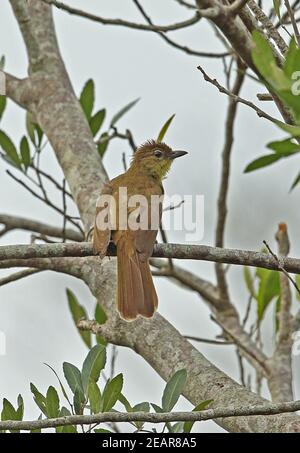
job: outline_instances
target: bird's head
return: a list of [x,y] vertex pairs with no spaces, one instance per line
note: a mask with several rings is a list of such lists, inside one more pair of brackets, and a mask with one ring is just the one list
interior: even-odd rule
[[172,162],[177,158],[188,153],[185,151],[176,151],[172,150],[169,146],[164,143],[153,141],[155,140],[150,140],[145,143],[138,148],[134,154],[133,157],[130,168],[140,172],[148,174],[160,180],[164,178],[170,169]]

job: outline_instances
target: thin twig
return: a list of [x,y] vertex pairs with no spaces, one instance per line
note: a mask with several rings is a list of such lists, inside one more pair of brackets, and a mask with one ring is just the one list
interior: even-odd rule
[[6,277],[4,277],[0,279],[0,286],[3,286],[12,282],[14,282],[32,275],[38,273],[42,271],[42,269],[25,269],[27,270],[20,271],[12,274]]
[[[204,52],[195,50],[183,45],[179,44],[172,39],[165,35],[165,33],[160,30],[154,30],[162,39],[172,46],[179,50],[181,50],[190,55],[193,55],[201,57],[214,58],[223,58],[229,55],[231,54],[227,52],[218,53],[208,52]],[[148,14],[147,14],[139,1],[140,0],[132,0],[135,4],[142,15],[149,25],[150,26],[154,26],[154,25],[151,19]]]
[[278,124],[278,120],[259,108],[253,103],[234,94],[230,91],[221,85],[219,83],[216,79],[212,79],[205,71],[201,66],[198,66],[198,68],[201,72],[205,80],[215,86],[219,91],[220,92],[229,96],[237,102],[245,105],[249,107],[255,111],[258,116],[266,119],[272,122],[273,123]]
[[134,29],[154,32],[159,31],[163,32],[174,31],[182,29],[198,23],[201,18],[200,14],[197,11],[196,14],[189,19],[178,23],[174,23],[169,25],[164,26],[160,25],[149,25],[141,24],[120,19],[110,19],[95,15],[79,9],[74,8],[59,1],[53,0],[41,0],[46,4],[55,6],[57,8],[65,11],[71,14],[75,15],[100,23],[104,25],[110,25],[123,26]]
[[287,270],[285,269],[284,264],[281,264],[285,261],[280,257],[279,259],[278,257],[271,249],[267,242],[264,239],[263,242],[265,246],[266,246],[269,252],[273,257],[276,261],[278,265],[278,269],[282,271],[290,281],[295,288],[299,295],[300,295],[300,290],[296,282],[289,274]]
[[230,341],[221,341],[210,339],[186,335],[184,335],[185,338],[189,340],[190,340],[207,344],[216,345],[233,345],[234,343]]

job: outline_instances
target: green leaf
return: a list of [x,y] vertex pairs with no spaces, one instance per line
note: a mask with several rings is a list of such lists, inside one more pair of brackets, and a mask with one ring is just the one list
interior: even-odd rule
[[289,138],[281,141],[274,141],[267,144],[267,147],[275,152],[284,156],[290,156],[290,155],[300,151],[300,147],[299,143],[296,143],[291,140],[294,140]]
[[277,66],[276,63],[271,46],[265,37],[260,32],[255,30],[252,34],[253,41],[255,45],[252,51],[252,58],[255,65],[259,71],[267,80],[272,79],[273,73],[274,68]]
[[285,55],[285,59],[283,69],[284,72],[288,78],[293,79],[293,74],[298,71],[299,71],[300,67],[300,51],[297,45],[295,38],[292,38],[287,52]]
[[74,395],[77,389],[81,394],[83,400],[84,398],[84,393],[82,385],[81,375],[80,371],[77,367],[70,363],[64,361],[63,366],[64,375],[69,386]]
[[162,407],[164,411],[169,412],[171,411],[177,402],[182,392],[186,382],[187,376],[187,370],[183,369],[176,372],[171,378],[166,385],[162,398]]
[[6,155],[13,164],[20,168],[21,168],[21,164],[19,156],[15,146],[12,141],[7,135],[4,131],[0,130],[0,145],[5,153]]
[[95,90],[94,81],[91,79],[89,79],[84,86],[80,96],[80,103],[83,110],[87,119],[90,120],[94,105],[95,95]]
[[[143,403],[139,403],[134,406],[131,411],[134,412],[146,412],[146,413],[150,411],[150,404],[147,402],[141,402]],[[140,430],[143,428],[144,422],[136,422],[134,423],[137,429]]]
[[1,414],[1,419],[2,421],[13,420],[18,420],[17,416],[17,412],[11,403],[5,398],[3,400],[3,408]]
[[300,172],[299,172],[293,182],[290,189],[290,192],[299,184],[300,180]]
[[67,288],[66,291],[69,307],[70,310],[72,315],[73,320],[78,331],[82,339],[89,349],[90,347],[91,349],[92,341],[91,336],[91,332],[89,331],[81,331],[77,328],[77,324],[80,319],[83,318],[87,319],[88,318],[87,313],[85,309],[82,305],[79,304],[78,300],[75,295],[71,290]]
[[98,344],[92,348],[89,352],[83,364],[81,375],[82,379],[82,384],[85,395],[88,395],[88,388],[90,380],[92,380],[96,383],[99,379],[101,370],[104,368],[106,361],[106,349],[102,344]]
[[158,413],[163,413],[164,411],[161,407],[153,403],[151,403],[151,405],[157,414]]
[[252,297],[256,298],[256,295],[254,287],[254,283],[252,275],[250,270],[249,267],[245,266],[243,268],[244,280],[246,284],[248,290]]
[[268,155],[265,155],[258,158],[253,161],[245,168],[244,173],[248,173],[253,171],[270,165],[281,159],[283,156],[279,154],[272,154]]
[[174,433],[183,433],[184,431],[183,432],[184,427],[184,423],[182,422],[177,422],[171,426],[171,432]]
[[5,110],[6,104],[7,100],[6,102],[6,96],[2,95],[0,95],[0,121],[2,117]]
[[20,152],[22,160],[22,162],[26,170],[30,165],[31,163],[30,149],[28,141],[26,136],[23,136],[21,140],[20,147]]
[[21,394],[19,394],[17,400],[18,405],[17,414],[18,420],[22,420],[23,419],[24,411],[24,403],[23,398]]
[[140,99],[141,98],[138,98],[128,104],[124,107],[117,113],[114,115],[112,119],[110,124],[110,128],[116,125],[117,122],[131,109],[135,106]]
[[127,412],[131,412],[132,410],[132,408],[129,402],[125,396],[124,396],[122,392],[119,397],[119,400],[121,403],[125,408]]
[[[77,431],[77,430],[76,426],[71,425],[67,425],[65,426],[57,427],[56,430],[57,433],[76,433]],[[60,409],[58,417],[66,417],[71,415],[70,411],[65,407],[64,406]]]
[[48,389],[46,396],[46,401],[48,417],[50,418],[54,418],[58,417],[59,411],[59,398],[56,389],[52,386],[51,385]]
[[260,277],[260,281],[258,293],[257,298],[257,311],[258,319],[260,322],[263,318],[266,309],[271,301],[276,297],[280,295],[280,288],[279,273],[276,271],[272,271],[265,269],[261,270]]
[[104,324],[107,320],[107,316],[101,305],[98,303],[96,304],[95,313],[95,320],[96,320],[98,324]]
[[290,134],[294,137],[299,137],[300,135],[300,126],[293,125],[287,124],[283,122],[277,120],[276,123],[277,126],[281,129]]
[[75,412],[78,415],[82,415],[84,410],[85,402],[84,398],[83,397],[82,390],[78,387],[77,386],[74,394],[73,403],[73,404]]
[[89,122],[90,128],[94,138],[102,127],[106,114],[106,111],[107,110],[103,109],[99,111],[93,116],[92,116]]
[[99,413],[101,409],[101,392],[96,382],[92,380],[91,379],[88,388],[88,396],[92,412],[95,414]]
[[123,376],[124,375],[120,374],[115,377],[107,382],[104,389],[102,397],[102,412],[107,412],[111,410],[119,399],[120,397],[123,385]]
[[33,383],[31,383],[30,386],[31,392],[32,392],[34,396],[34,400],[37,405],[44,415],[48,416],[47,411],[47,401],[45,397],[40,393]]
[[37,149],[41,146],[43,136],[43,132],[39,125],[38,125],[32,120],[32,116],[31,113],[27,112],[26,117],[26,129],[31,141]]
[[166,122],[161,129],[159,133],[157,138],[157,142],[162,142],[173,120],[175,116],[175,114],[173,114]]
[[102,159],[107,149],[109,142],[109,135],[107,132],[103,132],[105,133],[101,134],[97,147],[98,149],[98,153]]
[[[198,412],[203,410],[207,408],[213,401],[211,398],[210,400],[206,400],[202,402],[195,407],[192,412]],[[193,426],[195,422],[185,422],[184,425],[183,429],[184,433],[190,433]]]
[[103,433],[101,434],[110,433],[114,433],[111,431],[106,429],[100,428],[96,428],[98,429],[94,429],[94,433]]
[[[98,324],[104,324],[106,321],[107,320],[107,316],[101,305],[97,302],[96,305],[94,317]],[[102,337],[100,335],[96,335],[96,340],[98,344],[101,344],[105,346],[107,345],[107,341]]]

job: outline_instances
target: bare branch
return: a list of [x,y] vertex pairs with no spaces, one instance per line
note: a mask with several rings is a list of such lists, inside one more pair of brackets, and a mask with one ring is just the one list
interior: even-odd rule
[[41,272],[41,269],[26,269],[26,270],[18,272],[17,272],[6,277],[0,278],[0,286],[3,286],[9,283],[14,282],[21,279],[25,278],[34,274]]
[[248,407],[222,407],[214,409],[210,409],[198,412],[180,412],[158,413],[132,412],[127,413],[115,412],[107,412],[91,415],[75,415],[50,419],[37,420],[33,421],[4,421],[0,422],[0,430],[25,430],[42,429],[70,425],[86,425],[113,422],[129,422],[136,421],[152,423],[156,423],[182,421],[203,421],[221,418],[238,417],[264,415],[268,416],[273,415],[295,412],[300,409],[300,401],[294,401],[277,404],[267,403],[259,405]]
[[[153,257],[162,258],[171,258],[193,260],[200,260],[214,262],[258,267],[300,274],[300,259],[294,258],[282,258],[280,265],[274,257],[265,253],[259,252],[235,249],[225,249],[203,245],[197,245],[175,244],[169,243],[167,244],[155,244],[154,248]],[[15,259],[47,258],[68,257],[83,257],[94,256],[91,243],[81,242],[83,243],[69,243],[18,245],[0,246],[0,261]],[[109,246],[107,256],[116,256],[116,249],[112,242]],[[99,263],[101,262],[99,257]]]
[[[15,229],[29,231],[52,237],[59,238],[63,238],[63,232],[62,228],[56,227],[37,221],[31,219],[27,219],[22,217],[0,214],[0,224],[3,224],[8,231],[17,230]],[[65,229],[65,235],[66,239],[79,242],[83,240],[83,235],[75,230],[69,229]]]
[[264,12],[257,4],[254,0],[249,0],[248,5],[254,14],[257,20],[262,24],[268,35],[271,39],[273,39],[282,53],[284,55],[288,49],[287,45],[281,36],[277,29],[272,22]]
[[[198,51],[186,46],[179,44],[172,39],[165,35],[162,31],[158,30],[156,32],[160,37],[161,35],[162,39],[172,46],[178,49],[179,50],[181,50],[190,55],[195,55],[200,57],[217,58],[223,58],[231,54],[228,52],[219,53],[207,52]],[[138,9],[149,25],[154,26],[154,25],[151,19],[148,14],[147,14],[139,1],[140,0],[133,0]]]
[[258,116],[266,119],[276,124],[278,123],[278,120],[259,108],[253,103],[234,94],[229,90],[222,86],[216,79],[212,79],[205,71],[201,66],[198,66],[198,68],[201,72],[205,80],[215,86],[221,93],[225,94],[233,99],[238,103],[244,104],[254,110]]
[[284,0],[284,3],[287,9],[288,14],[290,18],[290,19],[293,29],[296,41],[298,45],[298,48],[300,45],[300,37],[299,30],[295,16],[294,11],[293,11],[289,2],[289,0]]
[[79,16],[102,24],[103,25],[112,25],[123,26],[134,29],[148,31],[157,31],[166,32],[179,30],[190,26],[198,23],[201,18],[198,12],[191,18],[185,21],[164,26],[160,25],[150,25],[140,24],[133,22],[127,21],[120,19],[111,19],[100,17],[82,10],[74,8],[63,3],[59,1],[53,0],[41,0],[48,5],[52,5],[71,14]]
[[[215,240],[216,247],[224,247],[224,236],[227,213],[227,198],[229,185],[230,171],[230,161],[234,138],[233,134],[235,121],[237,110],[237,103],[236,98],[230,97],[226,120],[225,131],[225,142],[222,155],[222,172],[217,207],[218,205],[217,214],[217,222]],[[216,271],[218,285],[222,298],[229,300],[228,288],[225,274],[223,264],[218,263],[215,267]],[[238,70],[235,82],[233,87],[232,94],[238,97],[245,77],[245,69],[240,62],[238,65]]]

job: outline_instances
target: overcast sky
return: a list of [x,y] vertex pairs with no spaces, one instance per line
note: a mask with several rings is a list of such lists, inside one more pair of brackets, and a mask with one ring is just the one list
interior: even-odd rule
[[[202,64],[210,75],[216,76],[223,82],[222,61],[191,57],[170,47],[155,34],[101,25],[55,10],[55,21],[60,48],[75,90],[78,94],[87,79],[93,78],[96,85],[96,108],[107,107],[109,120],[120,107],[140,96],[140,102],[120,122],[120,130],[131,128],[137,143],[156,136],[163,123],[171,114],[176,113],[176,118],[165,139],[172,147],[189,151],[189,155],[175,163],[165,184],[167,194],[203,194],[205,198],[205,232],[201,243],[213,245],[216,213],[216,202],[220,172],[220,159],[224,137],[224,121],[228,99],[203,80],[196,66]],[[62,362],[69,361],[80,367],[87,351],[75,329],[68,310],[65,292],[66,286],[73,290],[92,317],[95,301],[83,283],[65,275],[44,272],[0,289],[0,330],[6,334],[7,354],[0,357],[1,396],[15,402],[18,392],[25,396],[26,418],[37,418],[40,412],[32,401],[28,383],[34,382],[43,393],[49,385],[56,385],[55,378],[43,362],[50,363],[62,376]],[[226,234],[226,247],[260,250],[264,238],[275,248],[274,234],[280,221],[288,223],[292,256],[300,256],[300,245],[296,240],[300,222],[299,199],[299,188],[289,195],[289,188],[298,170],[296,156],[266,169],[247,175],[243,174],[244,168],[250,161],[266,152],[265,143],[283,136],[281,132],[246,107],[240,106],[236,128],[229,199],[229,213]],[[198,296],[162,279],[155,279],[160,302],[159,311],[183,334],[214,338],[220,331],[209,319],[209,310]],[[144,360],[130,350],[119,348],[116,372],[124,372],[124,393],[132,404],[147,400],[159,404],[165,384]],[[52,211],[19,187],[5,173],[6,165],[0,161],[0,212],[25,216],[55,225],[61,225],[61,219]],[[6,55],[6,70],[22,78],[26,74],[27,63],[23,42],[8,1],[2,0],[0,23],[0,54]],[[207,21],[202,20],[201,24],[173,35],[179,41],[205,51],[223,51]],[[85,0],[84,8],[107,17],[118,17],[142,21],[130,0]],[[162,24],[187,18],[191,13],[177,6],[173,0],[144,0],[144,4],[156,22]],[[217,366],[234,378],[239,379],[237,361],[232,347],[202,345],[195,345]],[[25,115],[23,111],[10,102],[0,126],[18,143],[24,132]],[[240,267],[229,269],[231,296],[243,317],[247,304],[247,295]],[[122,152],[130,159],[130,150],[124,142],[116,141],[110,147],[104,160],[109,176],[113,177],[122,172]],[[215,280],[213,264],[186,261],[183,265],[203,277]],[[45,148],[42,158],[42,166],[61,180],[62,175],[50,148]],[[1,239],[1,244],[28,243],[31,234],[14,232]],[[266,350],[270,353],[274,307],[270,307],[263,327],[267,333]],[[261,88],[249,79],[243,91],[243,96],[251,98]],[[185,233],[168,232],[170,242],[185,242]],[[198,425],[200,431],[221,431],[213,422]],[[192,404],[182,398],[177,409],[190,409]],[[82,8],[83,1],[68,0],[68,4]],[[271,107],[263,105],[274,114],[278,114]],[[10,271],[1,271],[0,276],[7,275]],[[295,396],[300,397],[299,386]],[[300,363],[296,357],[295,366]]]

